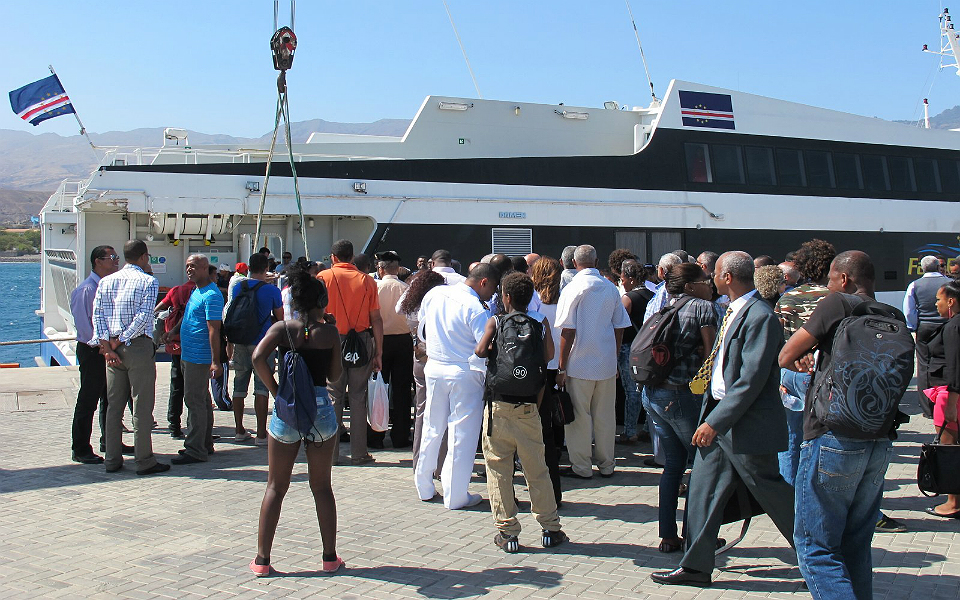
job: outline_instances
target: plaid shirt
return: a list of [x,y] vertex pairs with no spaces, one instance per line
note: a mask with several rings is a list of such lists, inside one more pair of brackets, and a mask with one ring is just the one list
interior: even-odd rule
[[94,336],[89,344],[96,345],[101,340],[107,340],[112,337],[118,337],[122,343],[129,345],[132,339],[142,335],[149,335],[152,331],[152,326],[159,285],[157,279],[147,274],[138,266],[128,263],[121,270],[102,279],[95,295],[93,309]]
[[[673,355],[677,357],[677,363],[664,383],[685,386],[696,374],[711,349],[707,348],[702,351],[697,350],[703,346],[702,328],[709,327],[718,328],[718,322],[715,308],[712,302],[698,298],[693,298],[682,307],[677,315],[679,328],[674,336],[672,349]],[[664,306],[671,305],[680,297],[665,294]]]

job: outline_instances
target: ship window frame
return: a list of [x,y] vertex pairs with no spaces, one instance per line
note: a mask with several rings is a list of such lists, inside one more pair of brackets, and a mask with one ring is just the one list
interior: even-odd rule
[[[939,172],[939,161],[933,158],[921,157],[913,157],[914,181],[918,192],[927,193],[942,193]],[[920,180],[917,174],[918,173],[917,164],[921,161],[932,166],[933,184],[933,189],[921,189]]]
[[[827,150],[805,149],[803,153],[806,180],[808,187],[823,189],[836,189],[836,182],[832,158],[832,152]],[[816,156],[820,156],[825,160],[826,172],[826,185],[817,185],[811,181],[822,177],[822,174],[811,174],[811,167],[816,166],[817,161],[811,159]]]
[[[746,181],[745,176],[744,162],[742,150],[742,146],[735,144],[710,144],[711,170],[713,182],[722,185],[744,185]],[[719,177],[718,166],[719,162],[718,159],[721,153],[726,151],[728,148],[731,153],[730,157],[735,158],[738,178],[736,181],[732,179],[724,181]],[[732,169],[729,174],[734,174]],[[727,179],[724,175],[723,179]]]
[[960,165],[957,160],[949,159],[937,159],[939,177],[942,193],[947,194],[960,194]]
[[[835,188],[842,190],[864,190],[864,185],[859,154],[850,152],[835,152],[833,155],[833,169]],[[854,172],[856,177],[857,182],[855,187],[841,185],[841,178],[839,172],[837,159],[839,156],[842,160],[848,157],[853,159]]]
[[[774,148],[768,146],[746,145],[743,148],[743,158],[747,181],[749,185],[754,185],[770,187],[774,187],[778,185],[775,155]],[[765,166],[768,170],[766,174],[767,181],[759,182],[755,177],[753,171],[750,166],[751,162],[749,156],[750,152],[760,151],[765,153]]]
[[[778,182],[781,187],[789,187],[793,188],[802,187],[807,187],[803,152],[795,148],[790,148],[778,147],[774,149]],[[799,177],[799,185],[787,183],[783,183],[784,177],[783,168],[785,155],[788,153],[797,158],[796,163],[797,169],[796,173]]]
[[[916,182],[914,177],[912,160],[908,156],[897,155],[886,157],[888,177],[890,190],[896,192],[912,192],[916,191]],[[900,182],[906,184],[899,186],[895,185],[894,169],[891,165],[892,162],[902,163],[903,166],[906,166],[906,180]]]
[[[713,183],[709,146],[705,143],[686,142],[684,145],[684,154],[686,165],[687,182],[691,183]],[[695,179],[692,171],[691,150],[697,150],[701,151],[704,159],[704,164],[706,181]]]
[[[879,192],[890,191],[890,184],[886,161],[886,157],[882,155],[872,154],[861,154],[860,159],[864,188],[867,192]],[[867,177],[868,173],[866,163],[871,159],[878,159],[883,178],[883,187],[870,187],[870,183],[871,179]]]

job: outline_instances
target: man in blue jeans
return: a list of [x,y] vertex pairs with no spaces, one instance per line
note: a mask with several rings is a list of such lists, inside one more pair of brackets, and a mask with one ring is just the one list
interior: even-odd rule
[[[796,481],[794,542],[797,550],[800,569],[814,598],[866,600],[872,597],[872,567],[871,544],[880,504],[884,478],[892,450],[893,429],[887,436],[871,440],[855,439],[835,434],[817,418],[811,409],[813,402],[809,398],[804,409],[804,435]],[[827,286],[832,293],[820,301],[808,320],[790,339],[779,354],[780,367],[797,369],[797,362],[815,348],[824,355],[820,364],[826,364],[832,352],[834,335],[841,321],[852,313],[854,303],[838,292],[860,296],[864,301],[874,298],[874,267],[869,257],[861,251],[848,251],[838,255],[831,264]]]

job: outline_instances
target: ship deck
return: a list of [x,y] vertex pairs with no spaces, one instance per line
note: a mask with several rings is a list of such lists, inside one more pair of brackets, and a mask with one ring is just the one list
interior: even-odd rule
[[[246,567],[256,550],[257,516],[266,481],[266,449],[233,443],[231,413],[215,412],[215,432],[223,436],[210,463],[176,467],[163,476],[136,477],[131,460],[119,474],[106,474],[102,467],[71,463],[69,444],[72,408],[80,376],[74,367],[11,369],[0,373],[0,529],[4,543],[0,598],[304,598],[560,598],[808,598],[793,553],[765,515],[754,520],[744,541],[719,560],[712,589],[665,588],[648,580],[650,572],[675,567],[680,556],[657,553],[657,471],[641,465],[650,448],[618,446],[618,473],[610,480],[564,481],[563,527],[573,541],[552,551],[543,551],[521,478],[517,479],[523,550],[507,556],[491,544],[494,530],[487,502],[474,509],[448,512],[440,504],[418,502],[413,488],[409,451],[378,451],[376,466],[334,468],[339,517],[338,551],[349,567],[333,577],[321,573],[318,529],[302,453],[285,503],[272,559],[279,576],[256,580]],[[886,480],[883,510],[909,527],[909,532],[874,536],[875,597],[879,599],[956,599],[960,594],[960,521],[937,519],[922,512],[937,501],[921,497],[914,481],[920,442],[931,437],[931,422],[916,415],[902,430]],[[153,432],[154,449],[167,462],[183,444],[159,429]],[[169,365],[158,364],[157,419],[164,421]],[[487,497],[484,481],[474,478],[470,489]],[[733,538],[740,526],[729,525],[721,534]]]

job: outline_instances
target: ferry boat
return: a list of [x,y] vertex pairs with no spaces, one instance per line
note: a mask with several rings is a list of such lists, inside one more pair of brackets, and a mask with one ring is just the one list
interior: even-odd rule
[[[311,259],[326,259],[333,240],[352,239],[358,252],[397,251],[408,264],[438,248],[446,248],[465,265],[489,253],[559,255],[565,245],[591,243],[603,257],[615,248],[630,248],[646,263],[678,247],[693,251],[738,249],[779,258],[812,237],[826,239],[841,249],[864,249],[876,263],[880,298],[894,303],[918,272],[919,257],[933,252],[951,258],[960,255],[960,133],[925,129],[674,79],[662,99],[648,107],[623,107],[608,101],[601,108],[427,96],[402,137],[316,134],[292,148],[303,211],[300,218],[290,164],[274,160],[263,204],[261,237],[255,239],[268,146],[192,145],[184,130],[166,129],[161,148],[113,148],[85,180],[64,182],[42,209],[43,254],[41,315],[46,338],[72,337],[74,328],[68,302],[70,292],[88,272],[90,249],[135,238],[147,240],[154,273],[163,287],[183,283],[187,255],[203,251],[213,264],[242,262],[260,246],[302,257],[305,237]],[[73,342],[43,343],[42,364],[73,364]]]

